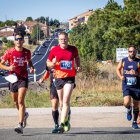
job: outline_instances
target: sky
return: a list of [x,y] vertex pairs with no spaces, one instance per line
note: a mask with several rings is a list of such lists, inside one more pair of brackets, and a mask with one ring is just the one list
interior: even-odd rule
[[[12,20],[16,21],[17,20],[26,20],[27,17],[31,17],[34,19],[41,17],[41,16],[48,17],[50,18],[59,20],[61,22],[68,22],[68,20],[87,11],[91,9],[95,10],[99,8],[104,8],[108,1],[109,0],[0,0],[0,21]],[[118,4],[123,6],[123,0],[115,0]]]

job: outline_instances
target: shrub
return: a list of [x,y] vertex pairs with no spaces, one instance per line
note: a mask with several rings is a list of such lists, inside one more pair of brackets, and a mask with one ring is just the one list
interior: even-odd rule
[[14,44],[14,42],[10,40],[8,40],[8,41],[5,45],[9,48],[13,46]]
[[3,37],[2,40],[4,43],[7,43],[8,41],[6,37]]

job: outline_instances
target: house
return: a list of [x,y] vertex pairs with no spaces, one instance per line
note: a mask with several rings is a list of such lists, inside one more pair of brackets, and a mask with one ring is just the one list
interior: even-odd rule
[[73,18],[69,19],[69,30],[70,30],[80,24],[87,23],[89,16],[93,14],[93,10],[88,10],[88,11],[81,14]]
[[6,26],[2,27],[0,29],[0,40],[4,37],[5,37],[9,40],[14,40],[14,35],[13,37],[14,31],[14,27]]
[[17,27],[22,28],[22,27],[25,28],[25,32],[31,34],[34,26],[38,24],[39,24],[39,25],[41,29],[47,37],[48,35],[48,26],[47,25],[42,23],[38,23],[37,21],[28,21],[22,22],[24,21],[20,22],[19,22],[16,27],[5,26],[0,28],[0,39],[1,41],[3,37],[5,37],[9,40],[14,40],[14,32]]
[[26,21],[22,23],[24,25],[26,29],[26,33],[30,33],[31,34],[34,26],[38,24],[39,24],[39,25],[41,29],[47,37],[48,33],[48,26],[45,24],[39,22],[39,23],[36,21]]

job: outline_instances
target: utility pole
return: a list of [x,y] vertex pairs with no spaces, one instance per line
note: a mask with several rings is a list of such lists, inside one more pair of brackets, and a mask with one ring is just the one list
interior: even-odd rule
[[38,31],[38,43],[39,45],[40,37],[40,24],[38,22],[38,29],[37,27]]
[[37,45],[38,43],[38,23],[37,25]]

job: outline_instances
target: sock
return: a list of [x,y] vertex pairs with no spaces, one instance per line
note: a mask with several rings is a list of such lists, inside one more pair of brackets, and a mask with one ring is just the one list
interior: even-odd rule
[[126,107],[128,112],[131,111],[132,107],[129,105],[130,106]]
[[23,127],[23,122],[21,123],[22,122],[18,123]]
[[64,123],[59,124],[63,127],[64,127]]
[[59,111],[57,109],[56,111],[52,111],[52,113],[53,119],[55,124],[58,124],[59,115]]
[[133,109],[133,114],[134,118],[133,116],[133,121],[136,121],[136,123],[138,118],[139,112],[139,108],[135,108],[137,109]]
[[68,115],[68,120],[70,121],[71,110],[69,110]]
[[71,110],[69,110],[68,115],[71,115]]

